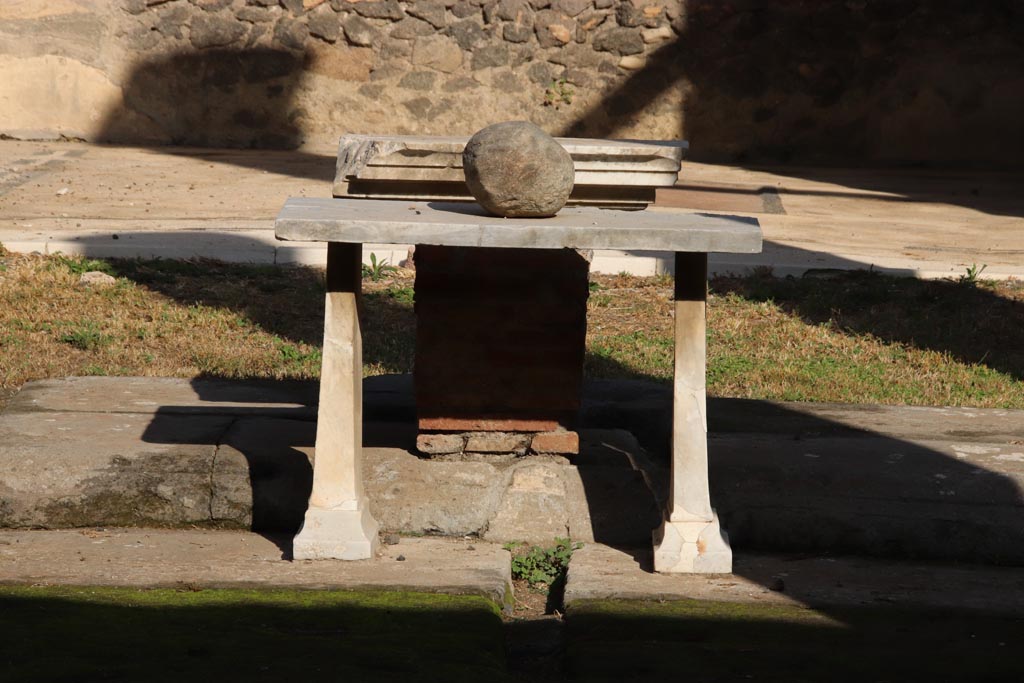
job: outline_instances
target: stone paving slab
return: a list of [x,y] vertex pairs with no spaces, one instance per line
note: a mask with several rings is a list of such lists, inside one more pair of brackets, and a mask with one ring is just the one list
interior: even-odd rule
[[189,379],[146,377],[70,377],[29,382],[11,398],[7,408],[8,413],[51,411],[94,413],[174,414],[237,415],[258,414],[262,416],[286,415],[297,418],[305,416],[315,418],[318,388],[315,382],[253,380],[244,382],[210,379]]
[[81,585],[190,588],[266,587],[361,590],[376,589],[483,595],[502,605],[511,598],[510,554],[499,545],[476,540],[402,537],[397,545],[385,545],[374,559],[356,561],[312,560],[296,561],[286,560],[279,541],[249,532],[187,530],[127,529],[81,529],[48,531],[0,531],[0,584]]
[[[42,411],[162,413],[315,417],[319,390],[317,381],[237,380],[91,376],[38,380],[27,383],[10,397],[7,412]],[[882,435],[905,439],[961,441],[1024,441],[1024,410],[769,401],[710,397],[709,401],[709,431],[724,434],[788,434],[797,439],[821,436]],[[587,380],[584,390],[585,411],[591,411],[594,418],[623,419],[612,411],[634,408],[649,415],[671,408],[671,386],[642,380]],[[363,389],[368,409],[384,415],[386,407],[398,419],[411,418],[415,411],[411,375],[388,375],[364,378]]]
[[994,615],[1024,616],[1024,573],[1018,569],[968,565],[953,566],[903,562],[896,563],[862,558],[735,554],[732,575],[656,574],[651,571],[649,553],[619,549],[599,544],[588,544],[573,554],[567,578],[565,601],[570,616],[573,604],[588,600],[616,599],[635,600],[704,600],[749,604],[806,606],[811,608],[884,606],[888,609],[917,608],[972,610]]
[[[336,159],[336,148],[294,152],[163,147],[148,149],[69,143],[7,141],[0,141],[0,242],[13,251],[114,256],[179,258],[198,257],[265,263],[325,263],[325,250],[318,245],[290,246],[273,240],[273,220],[287,197],[330,197]],[[757,266],[772,267],[778,275],[799,275],[809,269],[867,269],[923,277],[957,277],[971,264],[987,264],[984,278],[1024,277],[1024,202],[1019,191],[1021,174],[907,169],[892,170],[779,167],[751,169],[684,162],[677,188],[660,188],[655,206],[757,217],[766,240],[762,254],[711,258],[712,273],[742,273]],[[652,275],[671,270],[672,259],[655,254],[613,250],[595,254],[592,271]],[[405,252],[365,244],[364,259],[372,252],[396,264]]]
[[209,523],[218,486],[211,476],[219,435],[231,425],[231,416],[196,416],[169,418],[155,426],[150,415],[123,413],[49,412],[4,414],[0,422],[0,527],[64,527],[97,524],[122,525],[183,525]]
[[[1024,440],[1024,410],[858,404],[791,402],[732,398],[710,397],[708,401],[708,431],[715,435],[744,434],[785,435],[794,440],[823,437],[866,437],[879,436],[912,441],[946,441],[952,443],[991,442],[1011,445]],[[584,422],[629,430],[634,433],[646,449],[657,452],[667,451],[670,439],[671,386],[640,380],[590,380],[585,385],[583,410]]]

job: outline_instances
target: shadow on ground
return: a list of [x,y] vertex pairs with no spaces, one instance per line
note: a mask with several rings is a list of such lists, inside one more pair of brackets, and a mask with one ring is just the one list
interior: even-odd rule
[[[867,270],[831,271],[867,265],[825,254],[824,271],[798,278],[764,275],[712,278],[711,289],[716,295],[733,293],[751,301],[771,301],[812,325],[832,324],[833,328],[853,337],[870,336],[891,343],[935,351],[965,363],[983,365],[1018,380],[1024,380],[1024,349],[1019,342],[1024,323],[1024,297],[1010,298],[998,294],[980,280],[930,280],[884,275]],[[313,345],[321,343],[323,326],[323,274],[319,269],[302,267],[282,268],[259,264],[226,263],[212,260],[187,261],[118,259],[113,264],[117,274],[186,305],[200,304],[234,310],[281,339]],[[364,292],[364,361],[386,372],[411,372],[415,320],[407,292],[388,289]],[[587,361],[588,372],[597,376],[645,379],[641,374],[591,354]],[[188,254],[190,236],[161,232],[155,236],[173,252]],[[86,257],[109,254],[109,241],[97,236],[80,242]],[[251,241],[224,235],[223,254],[238,254],[252,249]],[[777,250],[798,262],[818,255],[812,252],[766,242],[766,248]]]
[[[928,408],[907,418],[881,408],[863,407],[845,414],[850,422],[824,417],[806,405],[713,397],[709,402],[711,496],[736,551],[863,555],[901,559],[1024,565],[1024,500],[1019,481],[1005,472],[985,467],[974,453],[996,452],[1024,436],[1024,425],[1003,422],[978,424],[979,433],[959,432],[965,418]],[[315,383],[266,383],[266,392],[249,382],[197,379],[191,384],[204,405],[197,407],[161,406],[143,436],[149,443],[182,443],[183,420],[236,415],[232,428],[215,444],[241,453],[250,470],[253,529],[281,541],[282,552],[289,554],[288,539],[300,526],[313,479],[307,454],[315,443]],[[626,453],[619,444],[584,438],[584,450],[575,461],[582,480],[595,540],[621,549],[644,548],[637,562],[649,572],[650,534],[667,497],[672,400],[669,387],[645,381],[601,380],[587,382],[581,426],[596,429],[621,429],[636,435],[644,450]],[[415,409],[409,377],[368,377],[364,383],[365,446],[414,450]],[[640,477],[627,463],[631,460],[642,467],[655,496],[643,500],[644,484],[628,485],[625,478]],[[880,424],[878,432],[862,425]],[[281,403],[303,407],[282,409]]]
[[[1024,538],[1017,538],[1024,501],[1016,481],[907,439],[894,438],[767,401],[711,399],[709,407],[712,495],[738,554],[734,572],[769,587],[775,581],[744,561],[751,551],[789,552],[798,557],[853,553],[887,557],[1020,564]],[[802,591],[796,581],[786,590],[805,607],[703,603],[574,602],[563,633],[548,624],[509,630],[509,638],[539,639],[537,643],[513,645],[517,654],[508,667],[528,680],[647,680],[678,674],[680,667],[699,680],[915,680],[1012,681],[1020,672],[1012,644],[1024,634],[1023,618],[951,609],[939,611],[875,600],[861,608],[838,607]],[[315,433],[315,382],[258,385],[200,378],[192,386],[209,407],[189,408],[190,414],[221,414],[239,402],[252,403],[246,415],[293,419],[300,425],[278,451],[268,452],[266,437],[256,434],[229,443],[251,459],[255,522],[259,501],[271,496],[276,510],[289,509],[292,532],[304,509],[311,471],[305,456]],[[178,629],[203,635],[203,652],[218,653],[255,623],[306,655],[304,664],[335,673],[347,654],[348,643],[336,652],[320,645],[347,636],[352,617],[346,610],[323,610],[308,624],[302,612],[258,607],[237,611],[240,628],[216,629],[231,610],[180,609],[158,632],[177,654]],[[671,406],[669,390],[662,384],[604,380],[587,384],[585,422],[636,431],[656,459],[663,461]],[[367,445],[408,448],[414,411],[410,381],[378,376],[366,380]],[[623,506],[606,495],[607,479],[581,461],[580,470],[598,542],[642,548],[634,554],[639,565],[650,572],[649,520],[636,519],[634,539],[621,538]],[[374,659],[391,638],[423,627],[424,615],[384,611],[369,618],[390,617],[395,627],[353,666],[376,666]],[[183,411],[165,405],[154,419],[146,440],[159,443],[173,433]],[[81,608],[64,601],[46,605],[46,619],[26,622],[40,630],[58,618],[73,619]],[[103,623],[139,625],[135,610],[105,608]],[[462,621],[445,637],[444,625],[431,622],[432,636],[463,644]],[[398,668],[423,641],[414,638],[396,651]],[[307,483],[296,487],[265,487],[288,479]],[[217,654],[188,655],[175,672],[199,659]],[[297,408],[259,407],[260,402],[301,404]],[[943,424],[933,421],[935,440],[945,436]],[[28,603],[3,612],[16,616],[32,606]],[[462,671],[460,663],[447,662],[448,671]],[[466,675],[480,674],[471,659]],[[394,669],[386,667],[379,674],[385,681]],[[444,620],[444,613],[433,610],[430,618]],[[562,638],[564,651],[550,641]]]
[[[284,340],[315,346],[322,344],[324,313],[324,275],[322,269],[234,263],[202,259],[185,261],[165,259],[154,260],[114,259],[112,263],[114,273],[187,306],[198,304],[234,311],[266,331]],[[388,289],[363,292],[362,329],[364,340],[363,362],[393,372],[409,372],[413,356],[412,340],[415,334],[415,320],[410,303],[400,298],[408,294],[399,286],[400,291]],[[86,257],[90,255],[89,242],[83,242]],[[177,234],[173,236],[184,244],[188,238]],[[248,241],[236,238],[241,249]],[[226,237],[225,249],[231,251],[230,240]]]
[[[12,681],[179,681],[183,679],[235,681],[491,681],[513,680],[506,672],[502,623],[496,606],[480,597],[399,593],[257,590],[140,590],[100,588],[0,587],[0,679]],[[56,650],[43,658],[38,647],[41,642],[60,643]]]
[[861,608],[771,607],[690,601],[638,603],[618,601],[593,601],[574,605],[567,617],[565,667],[571,678],[579,680],[650,681],[681,675],[704,681],[1006,681],[1018,680],[1022,669],[1011,644],[1024,636],[1024,620],[949,611],[909,610],[905,608]]

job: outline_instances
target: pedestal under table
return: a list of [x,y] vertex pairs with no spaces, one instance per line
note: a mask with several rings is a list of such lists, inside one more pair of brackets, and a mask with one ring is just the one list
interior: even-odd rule
[[708,479],[706,402],[705,394],[707,253],[755,253],[761,250],[762,235],[756,219],[695,213],[669,209],[630,211],[589,207],[566,207],[555,217],[539,219],[508,219],[491,216],[476,204],[393,200],[292,198],[287,201],[275,223],[278,240],[328,242],[325,325],[313,486],[303,526],[294,541],[293,554],[296,559],[363,559],[372,557],[378,544],[378,526],[369,511],[361,473],[362,421],[362,358],[358,305],[362,243],[427,245],[490,248],[667,251],[675,252],[675,304],[674,396],[671,487],[662,524],[653,533],[655,571],[664,572],[731,572],[732,553],[711,504]]

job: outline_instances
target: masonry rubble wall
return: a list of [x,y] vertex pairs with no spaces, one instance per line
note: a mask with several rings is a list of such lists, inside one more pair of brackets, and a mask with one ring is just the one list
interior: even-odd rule
[[283,148],[332,146],[342,132],[466,135],[501,119],[529,119],[556,135],[691,140],[691,159],[739,161],[911,162],[1019,165],[1024,146],[1024,7],[1022,3],[908,0],[822,0],[818,2],[748,0],[7,0],[0,4],[0,134],[22,138],[66,137],[124,143]]

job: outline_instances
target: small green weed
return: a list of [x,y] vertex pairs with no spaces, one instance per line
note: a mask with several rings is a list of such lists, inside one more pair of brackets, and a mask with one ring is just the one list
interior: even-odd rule
[[89,351],[98,349],[111,343],[112,337],[101,332],[95,323],[90,322],[84,324],[77,328],[60,336],[58,340],[81,350]]
[[392,286],[383,291],[387,296],[392,299],[401,304],[412,306],[414,302],[414,288],[407,286]]
[[389,264],[387,259],[383,259],[378,261],[375,253],[370,253],[370,265],[362,264],[362,276],[366,277],[375,282],[381,280],[387,273],[396,271],[397,268]]
[[544,96],[543,105],[553,107],[556,109],[563,105],[571,105],[573,100],[574,92],[565,79],[552,80],[551,84],[545,91]]
[[72,273],[78,275],[88,272],[96,271],[105,273],[109,275],[116,276],[117,274],[114,268],[106,261],[94,259],[78,256],[68,257],[58,253],[54,257],[57,263],[66,268]]
[[986,268],[988,264],[984,264],[979,268],[977,264],[972,263],[972,265],[966,268],[965,274],[959,276],[958,280],[959,284],[967,286],[976,286],[978,283],[980,275]]
[[503,547],[513,553],[511,568],[513,578],[527,581],[531,588],[550,588],[556,583],[564,579],[573,552],[581,548],[583,543],[573,543],[568,539],[560,538],[555,540],[555,546],[548,548],[533,546],[527,547],[522,543],[508,543]]

